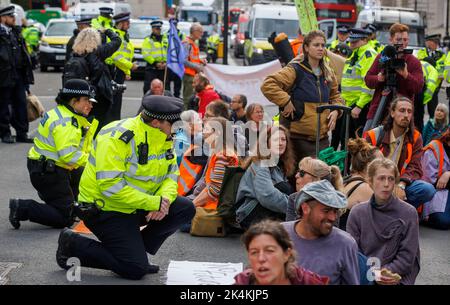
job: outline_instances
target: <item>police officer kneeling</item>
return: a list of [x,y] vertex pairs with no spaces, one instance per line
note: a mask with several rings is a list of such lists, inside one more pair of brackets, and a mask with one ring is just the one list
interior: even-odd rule
[[[195,214],[195,209],[191,201],[183,197],[177,197],[177,181],[179,173],[171,137],[172,122],[178,121],[184,105],[177,98],[162,96],[147,95],[142,98],[143,111],[136,117],[110,123],[100,131],[81,180],[79,201],[77,211],[80,218],[84,220],[85,225],[96,235],[100,242],[77,234],[69,229],[64,229],[60,234],[56,256],[57,263],[61,268],[68,269],[67,260],[71,257],[78,257],[82,266],[110,270],[125,278],[138,280],[148,273],[157,273],[160,267],[148,263],[147,252],[154,256],[165,240],[185,223],[189,222]],[[139,230],[142,225],[146,225],[145,229]]]
[[39,196],[46,204],[39,203],[34,200],[10,199],[9,205],[10,209],[9,221],[16,230],[20,227],[20,221],[27,220],[52,227],[61,228],[73,225],[72,208],[78,194],[78,187],[81,175],[88,158],[95,131],[98,125],[97,120],[87,119],[92,107],[92,102],[97,102],[92,98],[95,94],[93,88],[84,80],[74,79],[66,82],[64,88],[59,93],[56,99],[58,106],[45,114],[39,125],[37,135],[34,139],[34,146],[29,150],[27,165],[32,185],[38,192]]

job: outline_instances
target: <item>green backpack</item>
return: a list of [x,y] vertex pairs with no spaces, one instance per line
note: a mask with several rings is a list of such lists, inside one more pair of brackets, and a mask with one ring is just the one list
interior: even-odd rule
[[221,216],[226,224],[233,227],[238,227],[236,220],[236,211],[241,204],[235,202],[240,181],[246,170],[239,166],[226,166],[225,172],[218,200],[217,213],[220,217]]

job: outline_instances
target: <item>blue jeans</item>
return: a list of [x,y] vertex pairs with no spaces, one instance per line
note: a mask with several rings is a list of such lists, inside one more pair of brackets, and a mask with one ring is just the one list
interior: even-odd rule
[[358,261],[360,273],[360,285],[372,285],[373,283],[373,281],[369,281],[368,277],[367,276],[367,272],[368,272],[370,268],[367,264],[367,262],[368,258],[365,255],[358,251]]
[[427,182],[420,180],[416,180],[406,187],[405,191],[407,199],[407,202],[414,206],[416,208],[422,204],[431,200],[436,192],[434,186]]
[[450,229],[450,196],[448,196],[447,203],[444,212],[438,213],[434,213],[430,215],[428,220],[427,223],[430,227],[443,230],[447,230]]

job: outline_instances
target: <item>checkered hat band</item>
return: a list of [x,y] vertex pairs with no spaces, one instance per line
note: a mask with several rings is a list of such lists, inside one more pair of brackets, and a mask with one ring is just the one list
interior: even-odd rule
[[144,109],[144,114],[149,117],[160,120],[163,120],[172,121],[180,119],[180,113],[172,114],[160,114],[152,113]]
[[91,95],[91,91],[87,90],[79,90],[63,88],[62,93],[67,94],[73,94],[89,96]]
[[351,34],[350,37],[352,39],[361,39],[366,38],[369,36],[362,34]]

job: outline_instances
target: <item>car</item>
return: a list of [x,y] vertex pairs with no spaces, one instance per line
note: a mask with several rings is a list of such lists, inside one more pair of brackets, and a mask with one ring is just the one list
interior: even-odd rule
[[233,48],[234,45],[233,45],[237,35],[237,24],[233,24],[231,27],[230,31],[229,40],[231,43],[229,45],[230,48]]
[[39,48],[39,60],[41,72],[46,72],[49,67],[54,67],[57,72],[65,63],[66,46],[74,31],[77,27],[74,20],[64,19],[50,19],[41,40]]
[[149,20],[131,19],[130,22],[130,27],[128,31],[130,39],[134,47],[134,53],[133,62],[136,62],[138,66],[139,66],[137,70],[132,72],[132,77],[136,77],[141,76],[144,74],[147,62],[143,59],[142,52],[142,45],[145,38],[150,35],[152,31]]

